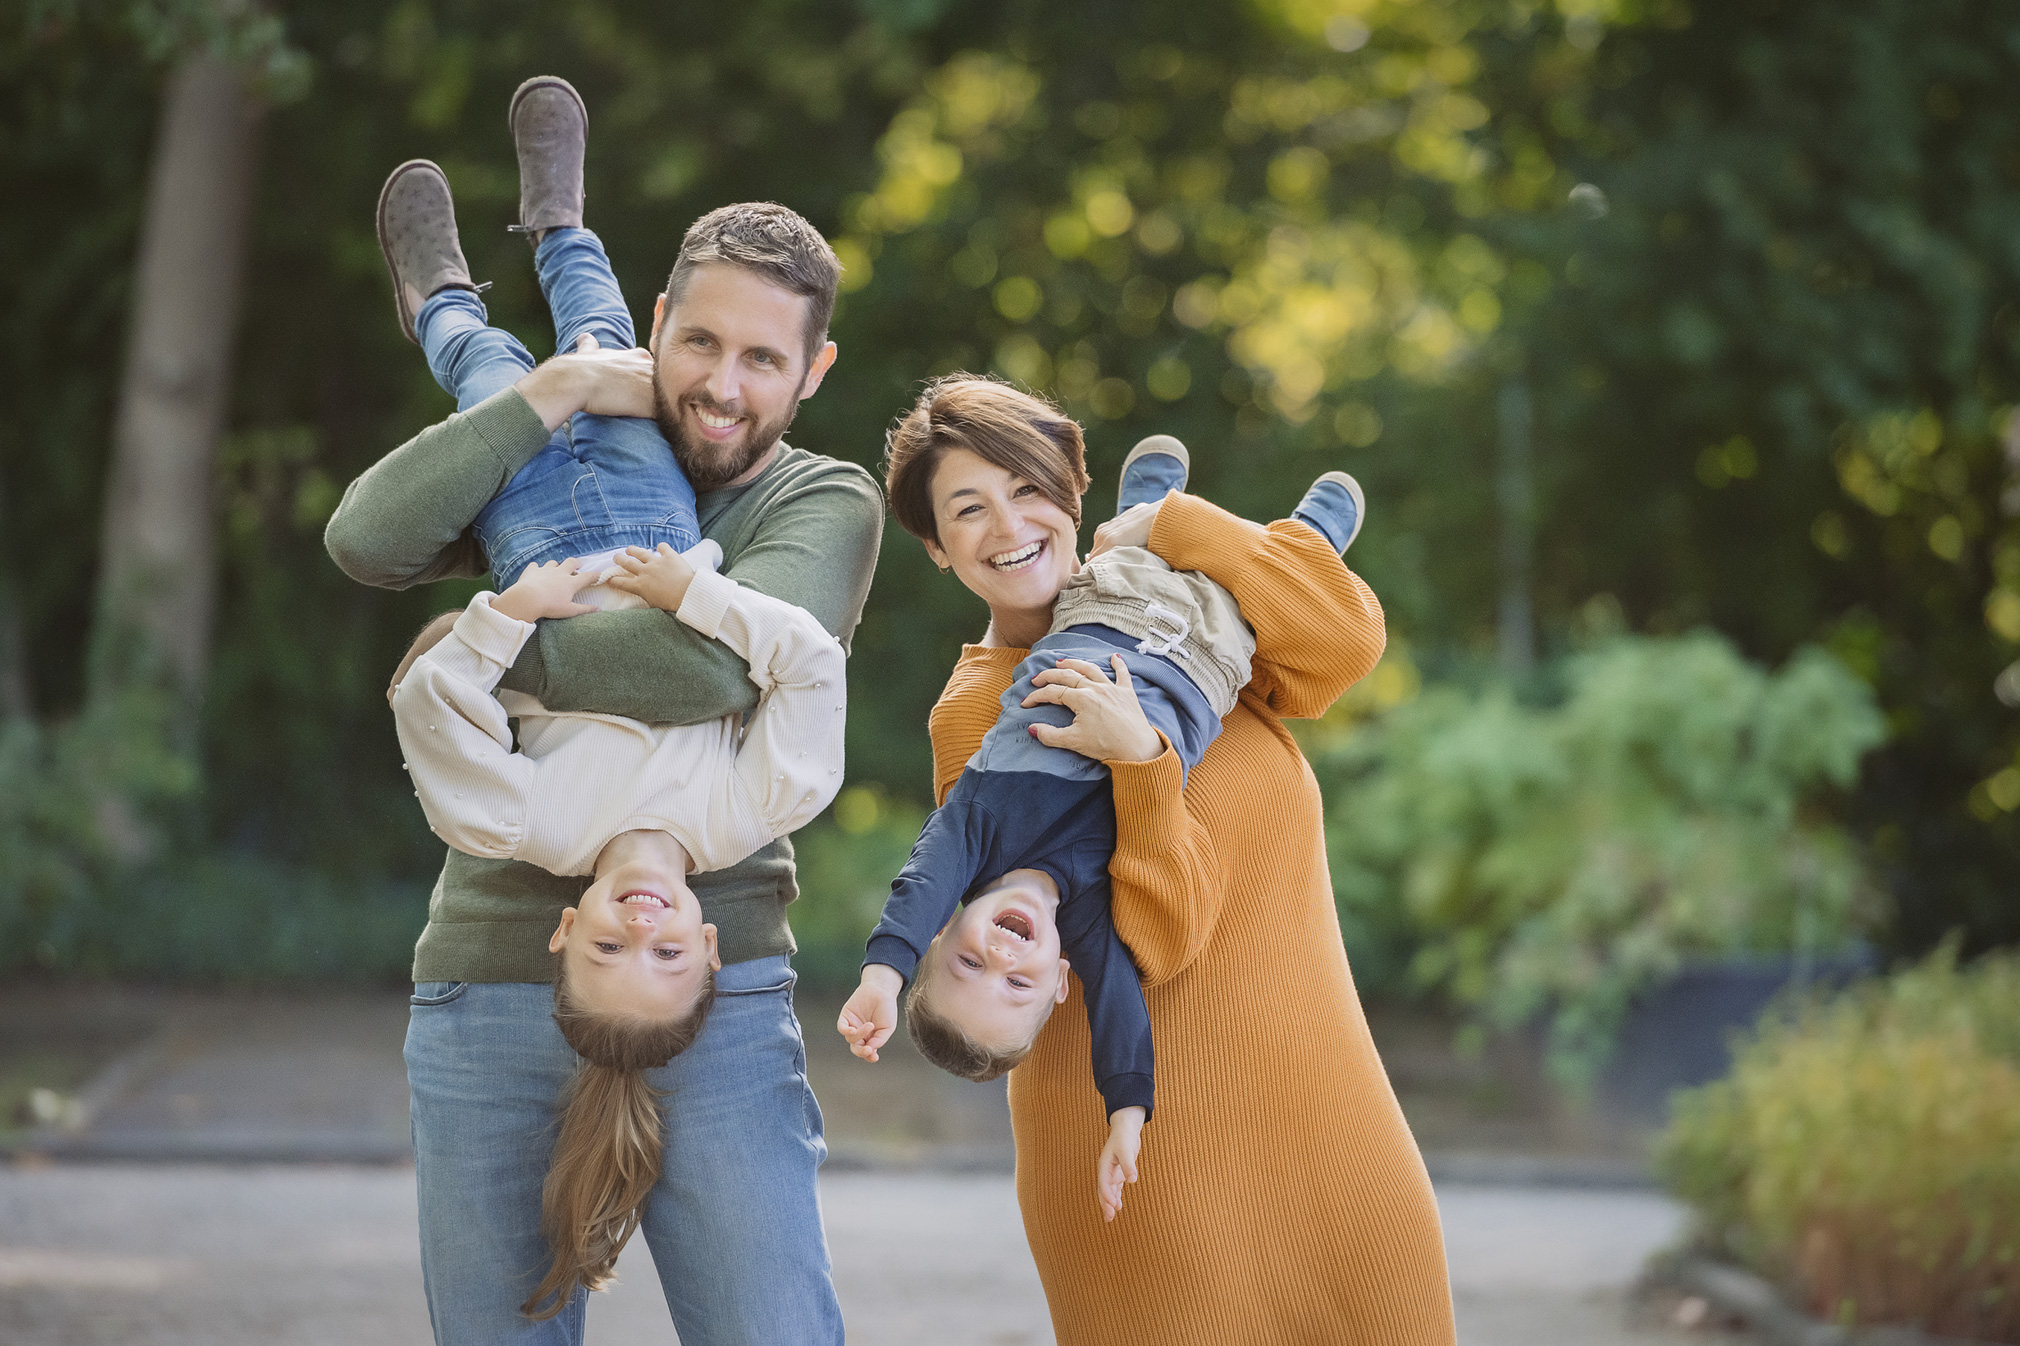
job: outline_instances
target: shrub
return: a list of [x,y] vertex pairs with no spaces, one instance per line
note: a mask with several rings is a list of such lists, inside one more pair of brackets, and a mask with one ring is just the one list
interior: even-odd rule
[[1741,1050],[1729,1078],[1679,1096],[1658,1164],[1674,1190],[1697,1209],[1706,1243],[1782,1282],[1818,1315],[1847,1324],[1910,1323],[1941,1335],[2020,1343],[2020,955],[1991,956],[1960,972],[1951,946],[1908,972],[1768,1024]]
[[1872,895],[1852,845],[1814,806],[1820,791],[1852,783],[1862,754],[1881,740],[1884,726],[1869,689],[1827,653],[1806,649],[1773,675],[1746,661],[1714,634],[1620,639],[1567,661],[1560,705],[1527,707],[1499,684],[1477,694],[1442,686],[1381,716],[1318,762],[1328,779],[1331,858],[1344,930],[1376,966],[1405,960],[1413,984],[1438,989],[1485,1026],[1516,1028],[1548,1013],[1552,1066],[1561,1079],[1581,1085],[1604,1063],[1630,999],[1696,956],[1842,947]]
[[859,785],[845,788],[830,811],[794,838],[801,898],[787,911],[798,947],[793,963],[808,985],[826,988],[855,987],[867,939],[879,917],[893,879],[905,864],[923,821],[923,811],[890,800],[878,787]]

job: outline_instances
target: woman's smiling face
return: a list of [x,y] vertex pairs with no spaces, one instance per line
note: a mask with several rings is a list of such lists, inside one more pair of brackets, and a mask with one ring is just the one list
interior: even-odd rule
[[969,450],[952,448],[942,456],[934,471],[930,490],[939,541],[925,543],[934,563],[950,567],[965,586],[983,599],[998,616],[1044,611],[1049,625],[1049,610],[1065,582],[1078,568],[1075,521],[1037,486]]

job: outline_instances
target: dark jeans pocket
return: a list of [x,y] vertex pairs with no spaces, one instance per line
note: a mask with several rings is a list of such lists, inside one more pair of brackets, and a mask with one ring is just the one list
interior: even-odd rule
[[461,997],[469,987],[469,982],[429,982],[416,984],[410,1002],[414,1006],[437,1006],[449,1003]]

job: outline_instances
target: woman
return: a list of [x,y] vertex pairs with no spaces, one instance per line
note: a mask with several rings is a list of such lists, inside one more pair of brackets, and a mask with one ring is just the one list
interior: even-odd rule
[[[1177,493],[1101,526],[1095,546],[1145,545],[1179,570],[1199,570],[1234,593],[1257,638],[1253,679],[1188,781],[1169,747],[1144,755],[1146,723],[1127,688],[1062,672],[1049,692],[1076,713],[1074,746],[1111,767],[1119,830],[1112,871],[1114,920],[1143,974],[1159,1065],[1156,1120],[1144,1131],[1141,1176],[1121,1217],[1106,1225],[1090,1192],[1088,1160],[1102,1149],[1104,1108],[1090,1076],[1087,1018],[1078,1003],[1062,1005],[1009,1081],[1020,1205],[1061,1346],[1133,1340],[1185,1343],[1451,1343],[1453,1326],[1437,1212],[1427,1175],[1375,1051],[1348,970],[1327,874],[1320,793],[1282,718],[1317,716],[1379,659],[1385,637],[1380,604],[1325,540],[1301,522],[1260,527]],[[886,485],[897,520],[991,609],[983,643],[966,647],[930,720],[938,791],[948,790],[994,720],[1015,668],[1050,625],[1054,598],[1079,564],[1075,543],[1086,479],[1080,428],[1046,403],[994,381],[956,375],[932,384],[890,438]]]

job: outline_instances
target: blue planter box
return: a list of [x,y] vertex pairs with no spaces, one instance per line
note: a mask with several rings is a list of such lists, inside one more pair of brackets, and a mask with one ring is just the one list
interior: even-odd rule
[[1879,960],[1873,949],[1863,948],[1801,964],[1792,956],[1753,957],[1691,966],[1637,1002],[1623,1026],[1616,1053],[1599,1079],[1596,1095],[1603,1110],[1631,1121],[1659,1125],[1667,1120],[1670,1094],[1723,1077],[1730,1070],[1732,1036],[1752,1028],[1775,997],[1800,982],[1832,989],[1878,970]]

